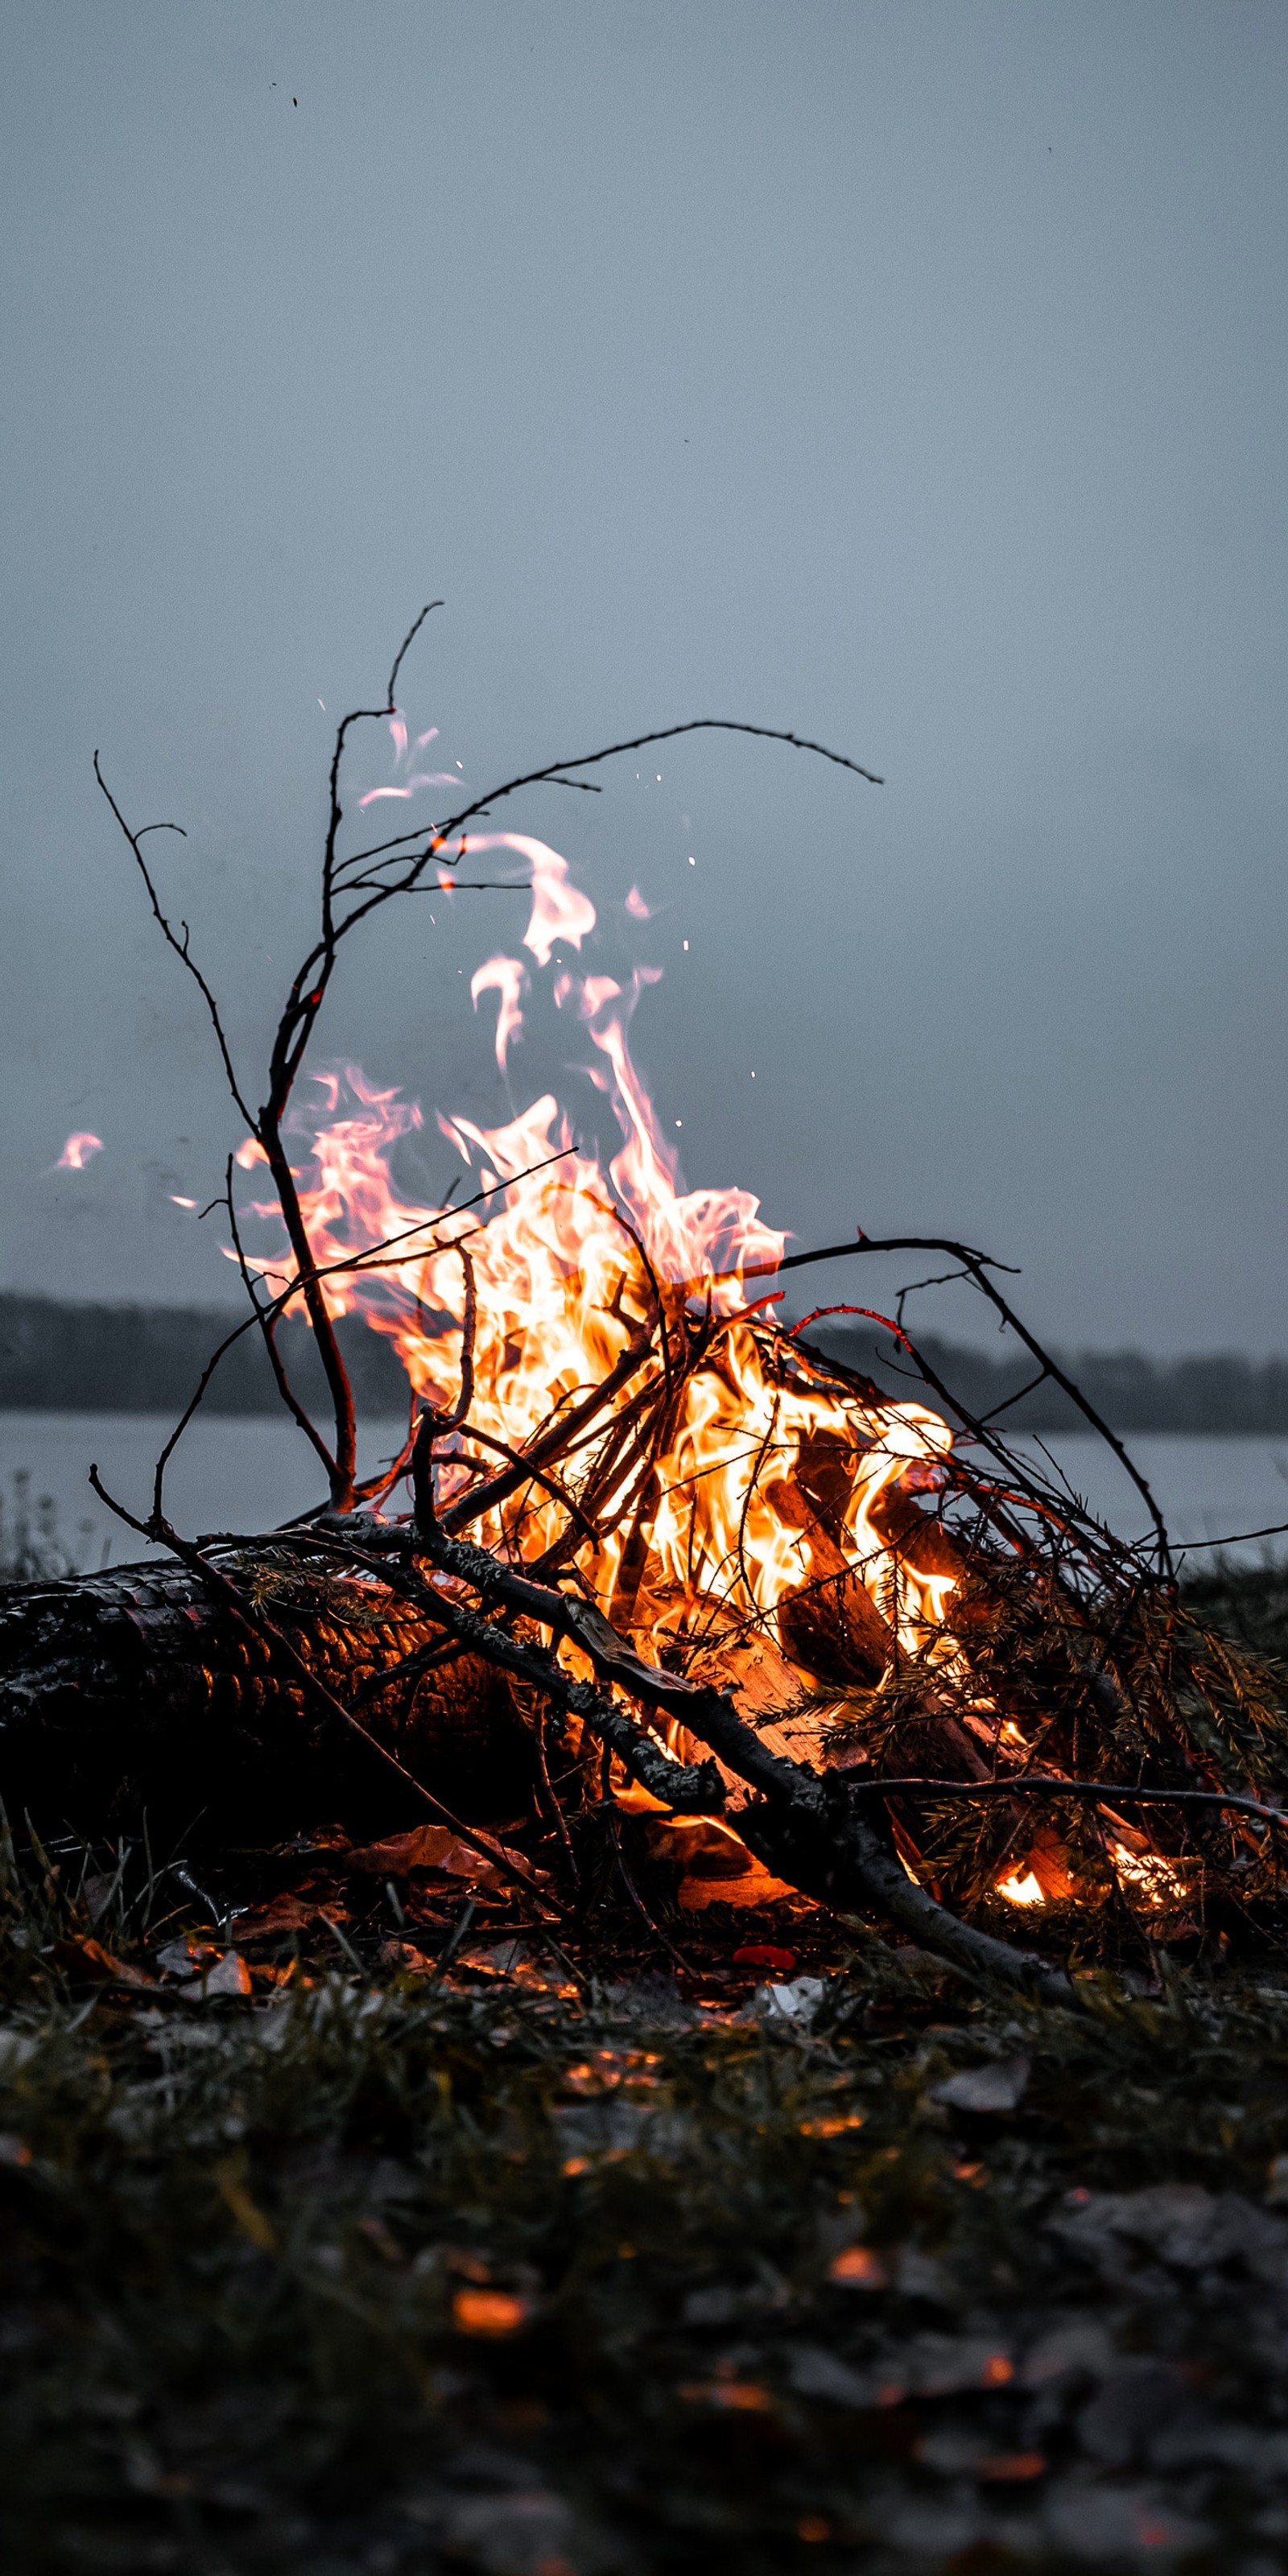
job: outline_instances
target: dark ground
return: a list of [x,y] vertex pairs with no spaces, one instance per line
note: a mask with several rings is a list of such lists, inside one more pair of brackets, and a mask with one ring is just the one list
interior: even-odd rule
[[[488,1896],[463,1921],[464,1882],[434,1872],[359,1867],[338,1836],[307,1851],[241,1858],[206,1892],[131,1855],[119,1888],[106,1854],[17,1852],[0,1896],[0,2536],[14,2570],[335,2576],[465,2569],[492,2576],[643,2576],[652,2569],[1001,2576],[1005,2570],[1151,2567],[1269,2576],[1288,2565],[1288,1949],[1149,1951],[1124,1975],[1080,1978],[1080,2009],[1016,2008],[802,1905],[730,1923],[726,1907],[673,1919],[682,1971],[623,1912],[604,1912],[578,1945],[583,1989]],[[1206,1608],[1266,1651],[1288,1635],[1288,1577],[1216,1575]],[[782,1960],[731,1960],[747,1943]]]

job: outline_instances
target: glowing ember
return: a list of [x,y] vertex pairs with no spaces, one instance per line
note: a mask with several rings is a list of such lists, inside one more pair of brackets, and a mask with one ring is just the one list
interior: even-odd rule
[[[828,1668],[799,1605],[848,1584],[878,1642],[870,1681],[908,1654],[971,1689],[950,1617],[958,1560],[914,1498],[941,1488],[953,1433],[924,1405],[883,1401],[808,1356],[763,1311],[778,1301],[757,1292],[782,1259],[785,1242],[741,1189],[686,1189],[629,1050],[629,1020],[657,969],[638,966],[627,984],[570,965],[597,922],[559,853],[527,835],[471,836],[469,851],[507,849],[527,864],[532,905],[521,946],[550,979],[550,1000],[584,1027],[597,1061],[585,1068],[611,1108],[622,1140],[606,1171],[582,1145],[550,1092],[498,1127],[440,1114],[437,1123],[468,1173],[463,1207],[414,1205],[396,1191],[390,1165],[398,1142],[423,1124],[418,1106],[371,1084],[356,1066],[320,1075],[301,1208],[331,1314],[357,1313],[394,1343],[415,1399],[449,1414],[462,1383],[468,1274],[474,1285],[473,1386],[465,1420],[437,1445],[435,1473],[441,1509],[490,1484],[498,1489],[471,1520],[472,1536],[509,1561],[566,1570],[644,1655],[661,1662],[751,1644],[778,1660],[765,1711],[775,1717]],[[751,1902],[788,1893],[750,1854],[730,1821],[673,1821],[662,1829],[684,1872],[681,1903]],[[492,955],[470,979],[473,1004],[496,995],[495,1059],[506,1070],[532,974],[518,956]],[[1046,1833],[995,1890],[1010,1906],[1037,1907],[1076,1892],[1061,1845]],[[1124,1825],[1111,1855],[1124,1891],[1155,1905],[1183,1893],[1183,1876]],[[973,1692],[966,1720],[1011,1755],[1028,1753],[1023,1731]],[[648,1812],[660,1803],[612,1765],[618,1802]],[[299,1275],[287,1254],[258,1261],[275,1291]],[[925,1864],[896,1819],[895,1849],[910,1879]],[[265,1156],[249,1139],[236,1158],[250,1172]],[[641,922],[650,910],[633,886],[625,910]],[[680,1756],[691,1750],[674,1722],[664,1740]],[[408,757],[400,719],[394,749]]]
[[[469,851],[506,850],[525,862],[532,905],[520,956],[489,956],[469,983],[474,1006],[496,996],[495,1056],[503,1072],[521,1035],[533,970],[548,974],[552,1005],[584,1029],[594,1060],[584,1068],[611,1108],[622,1142],[603,1170],[549,1092],[495,1128],[440,1113],[437,1125],[465,1166],[464,1205],[419,1206],[399,1195],[390,1168],[399,1141],[423,1125],[420,1108],[350,1067],[312,1077],[319,1093],[300,1175],[300,1205],[330,1313],[357,1313],[394,1343],[415,1400],[450,1414],[462,1383],[468,1277],[474,1282],[473,1389],[462,1425],[437,1443],[435,1471],[440,1509],[483,1489],[470,1534],[501,1557],[575,1580],[641,1653],[662,1664],[749,1648],[776,1661],[761,1702],[765,1717],[785,1719],[801,1691],[835,1676],[819,1646],[817,1603],[849,1589],[843,1618],[865,1630],[868,1688],[914,1655],[966,1699],[965,1722],[1011,1757],[1028,1754],[1024,1732],[975,1691],[950,1622],[960,1560],[918,1498],[942,1488],[953,1433],[924,1405],[884,1401],[800,1348],[765,1312],[786,1239],[763,1221],[755,1197],[737,1188],[687,1190],[629,1050],[629,1021],[656,968],[636,967],[628,981],[576,968],[597,916],[558,853],[529,835],[492,832],[469,839]],[[787,1892],[749,1853],[730,1820],[659,1825],[683,1871],[682,1904],[767,1901]],[[1062,1901],[1076,1892],[1060,1842],[1041,1833],[995,1892],[1018,1909]],[[1156,1908],[1186,1893],[1185,1876],[1124,1823],[1110,1853],[1124,1893]],[[648,1812],[660,1804],[614,1764],[610,1776],[619,1803]],[[276,1292],[299,1275],[282,1251],[257,1263]],[[894,1847],[910,1879],[927,1866],[896,1818]],[[236,1158],[249,1173],[265,1158],[249,1139]],[[692,1749],[674,1722],[664,1740],[681,1757]],[[632,887],[627,916],[643,922],[650,909]],[[394,727],[397,763],[410,759],[401,718]],[[818,1728],[803,1753],[825,1760]]]
[[1120,1839],[1110,1845],[1110,1858],[1116,1875],[1126,1895],[1134,1895],[1153,1908],[1161,1910],[1187,1902],[1194,1894],[1193,1871],[1170,1861],[1147,1847],[1139,1837],[1137,1849],[1130,1848]]
[[1022,1874],[1016,1873],[998,1882],[996,1892],[1012,1904],[1023,1906],[1040,1905],[1046,1902],[1045,1893],[1037,1877],[1030,1870]]

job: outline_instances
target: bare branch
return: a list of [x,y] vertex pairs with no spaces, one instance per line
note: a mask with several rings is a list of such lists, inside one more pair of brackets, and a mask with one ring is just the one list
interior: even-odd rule
[[407,653],[429,615],[446,604],[440,597],[431,601],[424,606],[413,621],[398,650],[391,669],[387,692],[385,713],[392,714],[395,710],[395,695],[399,671]]
[[[491,807],[531,785],[564,780],[566,773],[699,731],[722,731],[778,743],[813,754],[877,786],[886,781],[840,752],[789,731],[736,720],[711,718],[690,720],[651,731],[597,749],[590,754],[549,763],[495,786],[441,823],[395,836],[352,855],[343,863],[346,868],[363,864],[384,852],[406,847],[429,834],[432,844],[446,841]],[[431,846],[419,862],[420,867],[438,852]]]
[[[860,1233],[856,1239],[747,1268],[741,1275],[746,1278],[775,1276],[822,1262],[864,1254],[921,1250],[943,1252],[955,1259],[1040,1366],[1042,1373],[1060,1387],[1114,1454],[1143,1499],[1154,1526],[1160,1569],[1168,1580],[1174,1580],[1174,1565],[1169,1533],[1150,1486],[1120,1439],[1061,1366],[1043,1347],[989,1278],[990,1271],[1014,1272],[1013,1267],[952,1239],[916,1237],[875,1239]],[[982,1423],[971,1420],[970,1427],[996,1455],[1002,1453]],[[932,1375],[926,1377],[959,1413],[963,1410]]]
[[93,767],[97,783],[134,856],[148,896],[153,915],[165,939],[198,986],[208,1011],[233,1101],[254,1133],[256,1123],[245,1101],[237,1078],[214,992],[191,955],[187,925],[182,925],[182,937],[177,933],[160,902],[155,885],[139,845],[146,833],[162,829],[186,837],[183,827],[169,823],[150,825],[137,832],[129,826],[103,775],[98,750],[94,750]]
[[1198,1805],[1245,1814],[1263,1822],[1288,1826],[1288,1812],[1252,1796],[1180,1787],[1131,1787],[1122,1783],[1067,1778],[1060,1775],[1023,1774],[979,1780],[937,1778],[925,1775],[856,1777],[852,1771],[848,1776],[855,1796],[922,1795],[949,1800],[1006,1799],[1022,1796],[1067,1798],[1075,1801],[1128,1806],[1165,1805]]
[[[233,1194],[232,1175],[235,1160],[229,1156],[226,1171],[226,1204],[231,1235],[241,1277],[251,1303],[254,1318],[260,1327],[264,1346],[281,1399],[297,1425],[310,1441],[329,1479],[334,1475],[335,1462],[322,1436],[293,1390],[277,1344],[276,1335],[285,1300],[280,1298],[263,1307],[256,1293],[255,1279],[243,1247]],[[160,1509],[159,1489],[156,1507]]]

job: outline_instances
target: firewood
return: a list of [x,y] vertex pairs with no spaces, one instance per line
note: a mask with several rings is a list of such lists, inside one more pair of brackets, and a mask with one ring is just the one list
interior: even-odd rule
[[[346,823],[348,735],[382,711],[357,709],[336,729],[314,935],[285,995],[262,1087],[243,1088],[218,1002],[153,869],[152,825],[136,831],[101,783],[154,915],[208,1013],[233,1104],[248,1129],[221,1196],[251,1311],[213,1356],[158,1462],[146,1521],[94,1488],[176,1564],[17,1593],[0,1609],[0,1789],[12,1807],[152,1834],[196,1826],[242,1843],[343,1811],[347,1831],[383,1841],[429,1811],[534,1902],[508,1856],[477,1831],[535,1796],[571,1883],[580,1883],[570,1822],[601,1801],[624,1888],[650,1920],[627,1873],[619,1825],[623,1805],[673,1819],[667,1830],[720,1862],[722,1842],[758,1865],[738,1877],[790,1887],[852,1914],[867,1908],[968,1973],[1069,1997],[1062,1973],[956,1918],[927,1891],[960,1884],[965,1905],[1003,1903],[1016,1839],[1089,1852],[1087,1875],[1143,1909],[1167,1895],[1166,1835],[1201,1860],[1206,1901],[1278,1903],[1280,1827],[1288,1813],[1262,1802],[1288,1770],[1267,1680],[1191,1627],[1179,1610],[1168,1533],[1146,1481],[1110,1429],[1013,1311],[989,1256],[950,1238],[865,1235],[789,1255],[743,1192],[676,1194],[630,1070],[619,985],[559,968],[555,1000],[576,991],[634,1142],[605,1175],[555,1138],[553,1098],[491,1134],[464,1120],[453,1132],[482,1155],[472,1197],[406,1206],[390,1184],[389,1153],[403,1113],[318,1134],[316,1160],[299,1166],[288,1140],[300,1119],[295,1095],[345,940],[386,902],[456,886],[475,824],[511,796],[679,733],[766,730],[706,718],[608,746],[590,757],[463,789],[456,812],[369,844]],[[940,1382],[905,1330],[900,1291],[890,1335],[947,1410],[895,1400],[770,1317],[784,1275],[817,1262],[911,1253],[949,1260],[1107,1443],[1148,1507],[1150,1550],[1127,1548],[1008,1445],[998,1421],[974,1419]],[[184,1537],[164,1501],[173,1449],[241,1334],[260,1335],[288,1413],[311,1445],[331,1509],[264,1540]],[[399,1456],[361,1484],[353,1394],[335,1327],[359,1306],[393,1338],[421,1411]],[[533,859],[529,947],[543,964],[554,936],[579,944],[595,913],[545,844],[514,839]],[[292,1385],[276,1338],[289,1313],[305,1308],[328,1389],[332,1426],[321,1429]],[[244,1249],[237,1165],[262,1162],[285,1243],[269,1256]],[[855,1768],[836,1760],[822,1700],[844,1702]],[[394,660],[382,710],[406,748],[395,689],[424,610]],[[388,1499],[409,1471],[412,1521],[360,1507]],[[1118,1809],[1171,1802],[1171,1822],[1124,1827]]]
[[784,1479],[770,1488],[770,1497],[781,1519],[802,1533],[809,1571],[800,1585],[778,1605],[778,1628],[784,1646],[792,1660],[823,1681],[874,1684],[888,1666],[894,1643],[889,1625],[803,1488]]
[[[153,1844],[193,1827],[211,1841],[264,1842],[340,1813],[355,1833],[423,1823],[424,1810],[385,1765],[311,1704],[298,1679],[277,1669],[268,1645],[234,1621],[196,1576],[181,1566],[145,1562],[89,1578],[17,1587],[0,1595],[0,1793],[10,1814],[94,1832],[138,1832],[145,1816]],[[285,1587],[273,1597],[274,1614],[320,1681],[360,1707],[368,1731],[430,1784],[448,1807],[470,1819],[514,1813],[527,1804],[533,1772],[533,1739],[513,1706],[506,1675],[474,1653],[382,1690],[381,1675],[442,1637],[394,1596],[369,1587],[310,1578],[307,1594]],[[264,1580],[281,1582],[267,1561]]]

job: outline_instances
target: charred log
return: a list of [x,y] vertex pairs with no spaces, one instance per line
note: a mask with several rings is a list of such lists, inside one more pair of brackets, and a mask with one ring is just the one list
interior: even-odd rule
[[[91,1830],[138,1831],[145,1816],[154,1842],[193,1828],[204,1838],[240,1844],[269,1840],[341,1814],[355,1834],[424,1822],[425,1808],[386,1763],[338,1724],[271,1647],[182,1565],[144,1563],[81,1580],[47,1582],[0,1593],[0,1793],[11,1815]],[[515,1706],[505,1673],[471,1652],[392,1679],[408,1658],[442,1654],[442,1634],[391,1593],[323,1577],[285,1578],[267,1563],[249,1568],[253,1587],[269,1594],[273,1619],[319,1682],[358,1709],[369,1733],[455,1812],[471,1820],[514,1813],[526,1805],[533,1775],[533,1741]]]

